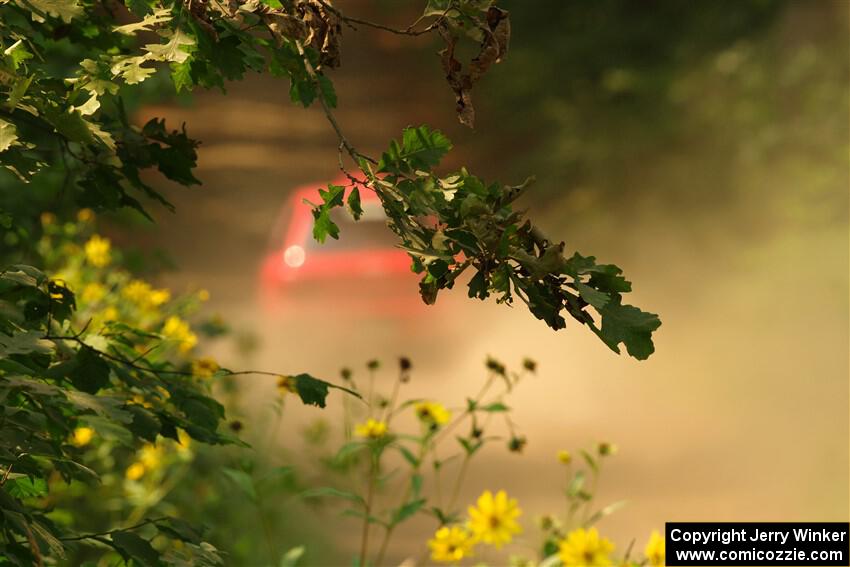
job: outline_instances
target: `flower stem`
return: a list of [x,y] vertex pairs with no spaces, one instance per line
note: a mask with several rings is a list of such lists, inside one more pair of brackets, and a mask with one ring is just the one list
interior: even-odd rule
[[371,456],[371,465],[368,480],[367,494],[364,507],[365,512],[361,536],[361,547],[360,552],[359,567],[366,567],[366,558],[368,553],[369,533],[372,507],[378,466],[378,457],[373,453]]

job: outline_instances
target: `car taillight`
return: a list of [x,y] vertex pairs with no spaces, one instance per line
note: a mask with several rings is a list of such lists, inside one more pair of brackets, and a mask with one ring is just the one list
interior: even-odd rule
[[283,255],[283,260],[286,265],[292,268],[298,268],[304,264],[306,258],[306,254],[303,248],[298,245],[291,245],[284,250]]

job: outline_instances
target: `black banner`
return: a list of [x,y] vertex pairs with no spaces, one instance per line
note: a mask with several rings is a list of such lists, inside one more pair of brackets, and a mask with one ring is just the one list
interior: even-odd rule
[[665,530],[666,548],[666,566],[770,566],[774,565],[801,566],[850,566],[850,523],[830,522],[788,523],[780,522],[758,523],[754,522],[704,523],[667,522]]

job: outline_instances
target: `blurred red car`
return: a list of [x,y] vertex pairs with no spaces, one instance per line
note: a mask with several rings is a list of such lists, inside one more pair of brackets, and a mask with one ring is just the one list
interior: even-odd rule
[[[418,296],[417,275],[410,270],[411,258],[397,246],[398,240],[388,227],[385,213],[377,196],[368,189],[360,188],[361,204],[364,212],[359,221],[354,221],[345,209],[339,207],[332,212],[332,219],[340,228],[339,241],[328,237],[322,245],[312,237],[313,218],[311,207],[303,201],[321,203],[317,183],[295,189],[282,209],[271,235],[269,250],[262,261],[260,279],[262,300],[266,309],[307,310],[337,307],[402,314],[416,310],[421,301]],[[346,185],[348,180],[338,179],[335,184]]]

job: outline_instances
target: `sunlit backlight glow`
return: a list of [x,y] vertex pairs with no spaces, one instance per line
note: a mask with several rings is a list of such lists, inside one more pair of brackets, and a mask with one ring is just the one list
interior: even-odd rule
[[304,264],[306,257],[304,249],[298,245],[293,245],[286,248],[283,254],[283,259],[286,265],[293,268],[298,268]]

